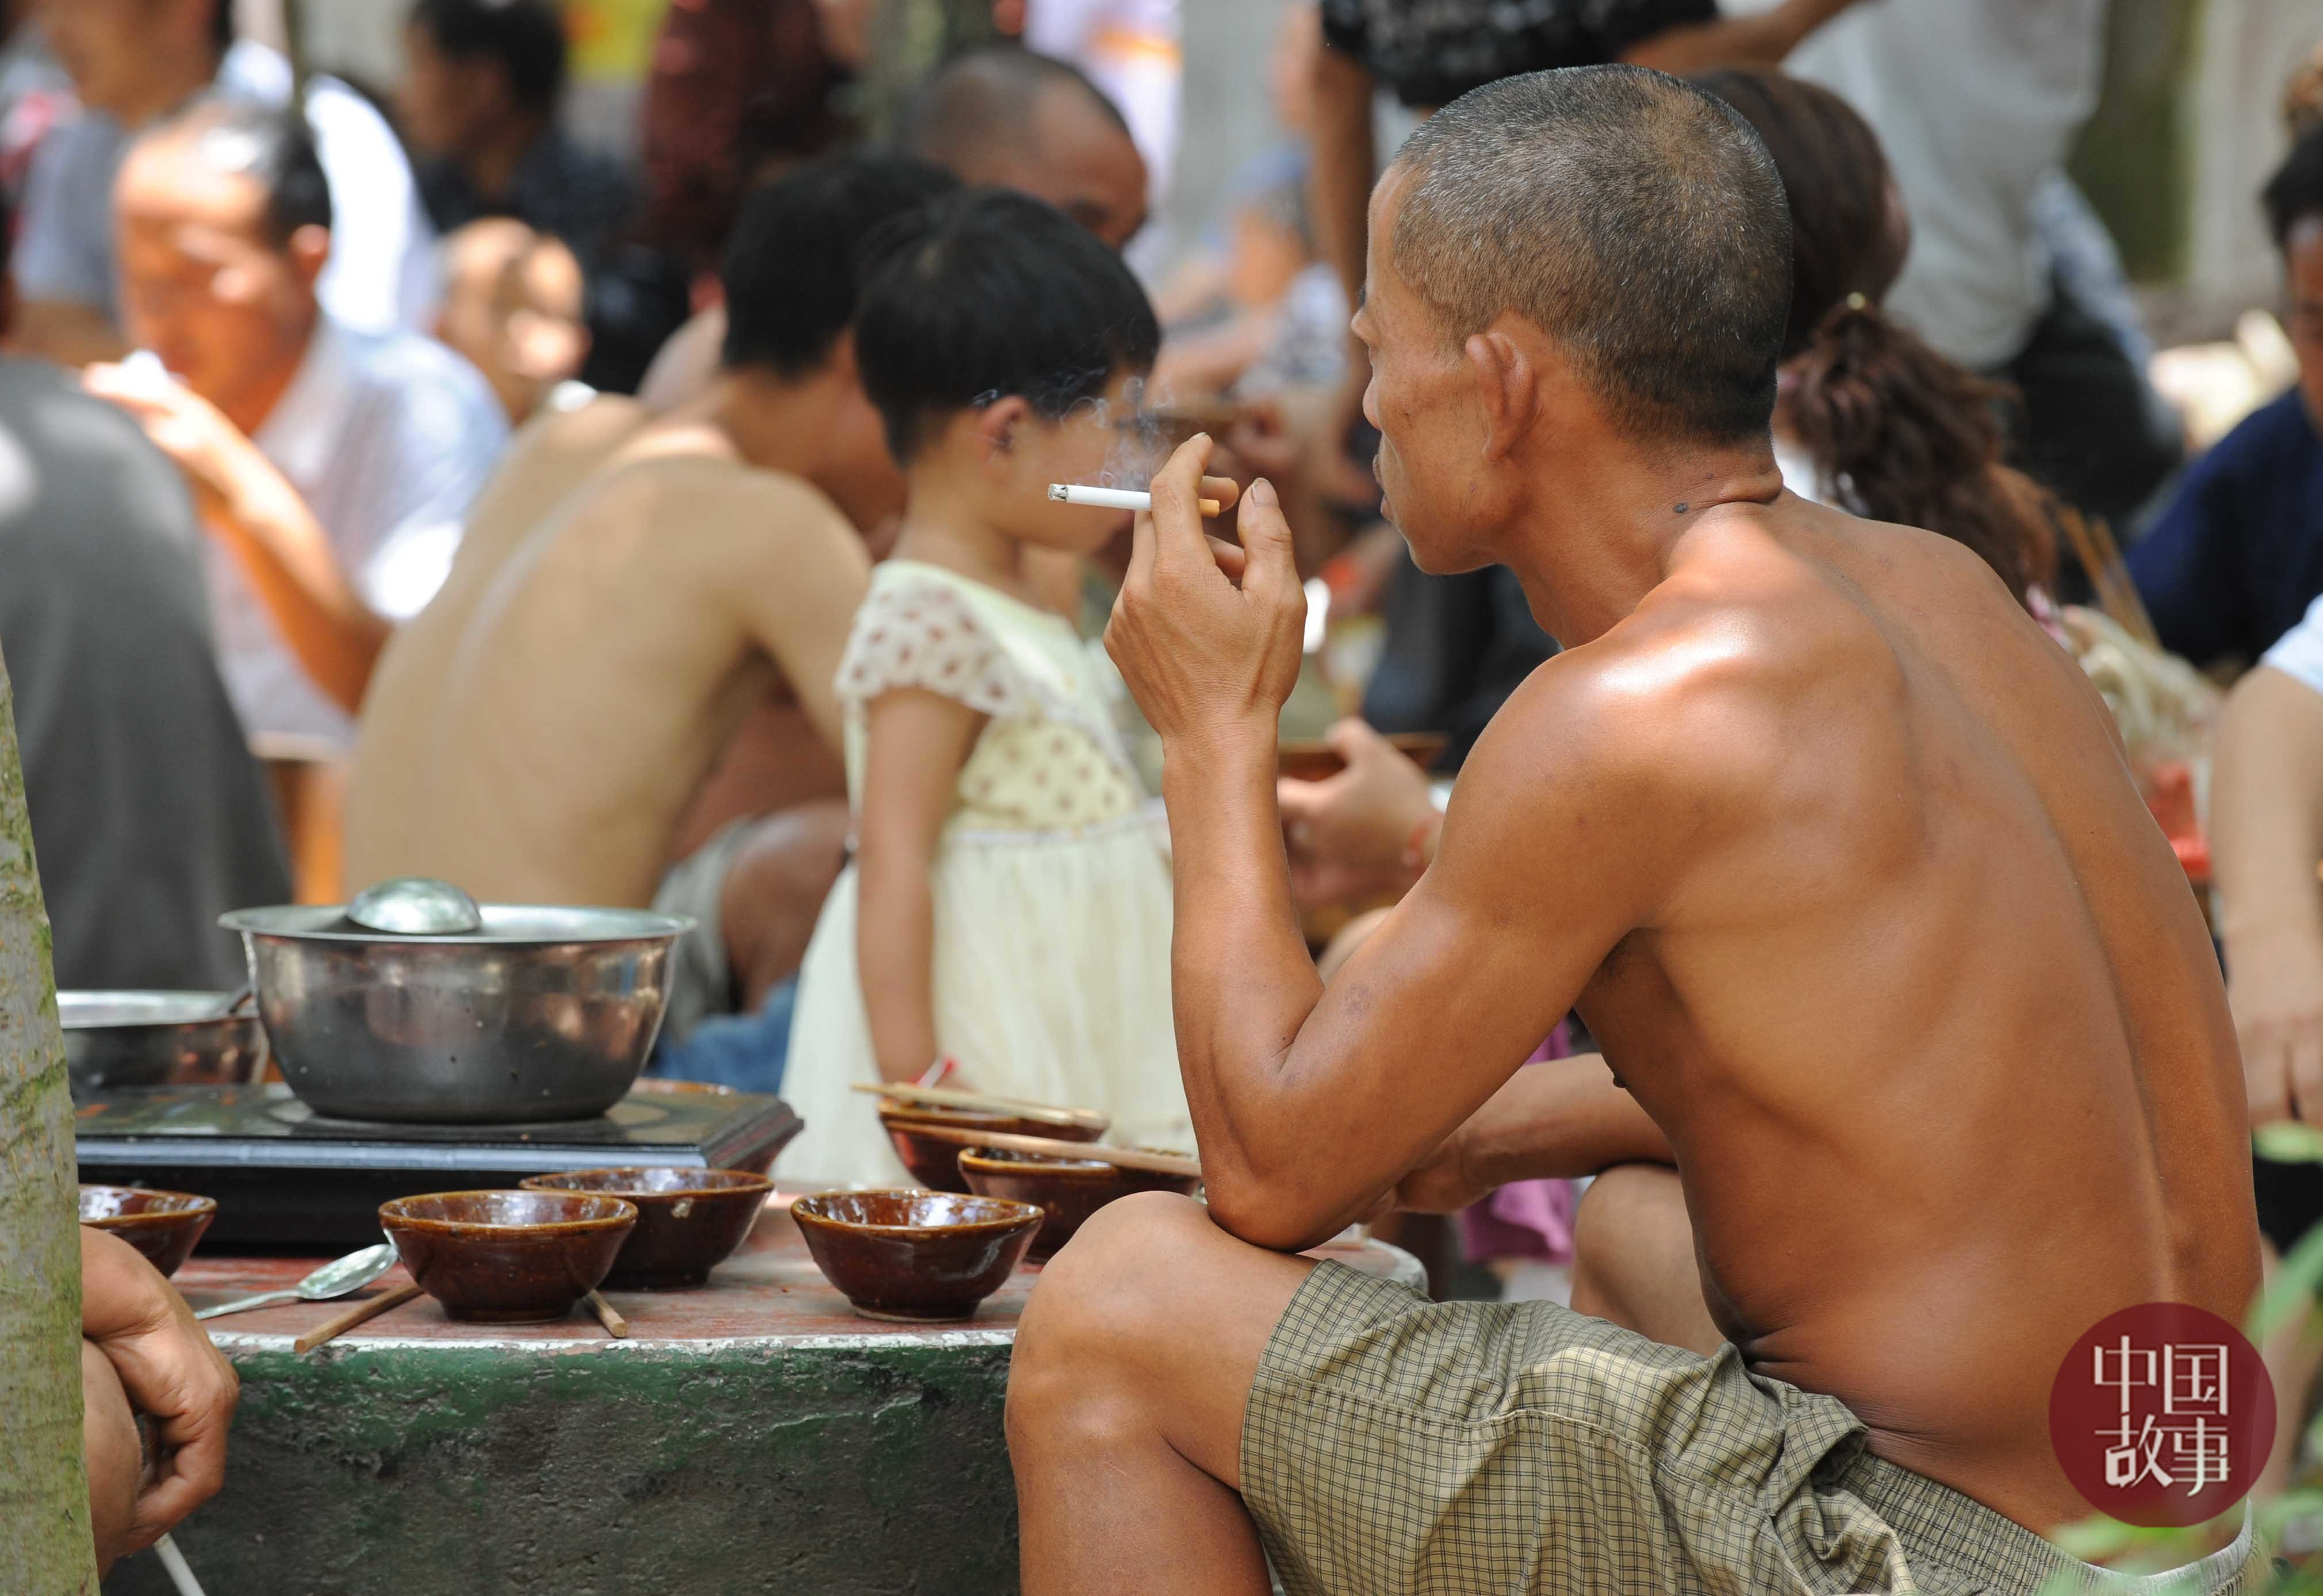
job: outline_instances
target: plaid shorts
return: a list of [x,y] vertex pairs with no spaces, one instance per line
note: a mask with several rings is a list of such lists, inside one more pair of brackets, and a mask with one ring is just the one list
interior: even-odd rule
[[2133,1590],[2152,1595],[2256,1590],[2265,1565],[2245,1539],[2174,1574],[2130,1584],[2063,1555],[2043,1539],[1958,1492],[1868,1454],[1864,1426],[1838,1400],[1748,1372],[1731,1344],[1708,1360],[1550,1304],[1431,1303],[1410,1289],[1322,1262],[1296,1294],[1265,1348],[1246,1409],[1240,1445],[1243,1493],[1287,1596],[1439,1596],[1802,1592],[2045,1593]]

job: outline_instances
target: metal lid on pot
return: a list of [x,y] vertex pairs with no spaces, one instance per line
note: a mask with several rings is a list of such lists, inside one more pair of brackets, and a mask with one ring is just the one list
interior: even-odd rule
[[462,934],[400,934],[365,929],[348,919],[343,905],[283,905],[237,910],[220,916],[219,924],[228,931],[248,934],[354,944],[399,943],[465,945],[551,945],[676,937],[694,927],[693,918],[636,909],[585,906],[483,904],[479,908],[483,922],[482,931]]

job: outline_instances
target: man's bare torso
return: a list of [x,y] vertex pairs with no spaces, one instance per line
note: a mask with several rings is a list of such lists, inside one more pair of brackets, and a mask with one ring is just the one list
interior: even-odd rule
[[803,482],[747,467],[718,432],[699,422],[674,419],[636,427],[542,511],[464,603],[454,637],[434,640],[436,679],[395,754],[411,764],[399,815],[381,826],[381,847],[349,849],[376,872],[421,870],[459,881],[480,898],[639,904],[649,900],[692,799],[752,710],[787,693],[767,635],[799,645],[811,705],[836,722],[826,687],[868,565],[859,543],[835,508]]
[[398,628],[383,650],[367,691],[350,783],[346,827],[346,872],[351,890],[395,875],[428,872],[441,820],[430,797],[432,746],[446,702],[458,647],[474,611],[510,556],[572,490],[651,418],[635,400],[606,395],[576,411],[540,416],[520,432],[470,513],[454,567],[427,609]]
[[2135,794],[2097,694],[1972,556],[1933,536],[1859,522],[1786,496],[1766,509],[1743,507],[1681,543],[1670,577],[1620,626],[1544,668],[1502,714],[1515,736],[1542,695],[1619,687],[1646,725],[1676,726],[1670,774],[1698,828],[1660,913],[1607,957],[1579,1004],[1611,1063],[1676,1151],[1712,1316],[1758,1371],[1841,1398],[1872,1427],[1874,1450],[2040,1527],[2085,1510],[2056,1465],[2046,1432],[2047,1390],[2071,1341],[2117,1307],[2167,1298],[2239,1318],[2258,1278],[2240,1072],[2214,956],[2180,867]]

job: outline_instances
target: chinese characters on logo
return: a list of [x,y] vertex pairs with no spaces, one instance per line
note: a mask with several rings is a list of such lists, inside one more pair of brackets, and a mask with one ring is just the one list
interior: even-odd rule
[[2104,1457],[2106,1484],[2116,1488],[2133,1487],[2149,1479],[2165,1489],[2181,1484],[2190,1496],[2212,1484],[2233,1481],[2227,1426],[2228,1413],[2227,1346],[2221,1343],[2138,1346],[2124,1332],[2112,1344],[2099,1344],[2091,1348],[2095,1385],[2118,1393],[2116,1424],[2098,1432],[2107,1444]]
[[2060,1369],[2050,1397],[2052,1434],[2061,1463],[2075,1488],[2100,1511],[2129,1523],[2152,1526],[2199,1524],[2238,1502],[2254,1481],[2272,1443],[2275,1417],[2272,1388],[2257,1352],[2235,1326],[2217,1316],[2184,1305],[2157,1302],[2112,1314],[2080,1338]]

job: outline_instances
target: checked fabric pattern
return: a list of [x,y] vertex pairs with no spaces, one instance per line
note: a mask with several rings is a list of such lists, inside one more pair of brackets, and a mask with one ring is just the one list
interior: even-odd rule
[[[1243,1493],[1287,1596],[1755,1596],[1760,1592],[2032,1596],[2057,1578],[2078,1594],[2116,1583],[1963,1495],[1868,1454],[1862,1424],[1838,1400],[1749,1373],[1731,1345],[1708,1360],[1550,1304],[1431,1303],[1412,1289],[1326,1262],[1313,1270],[1280,1320],[1259,1364],[1240,1439]],[[2242,1546],[2197,1565],[2173,1590],[2239,1593],[2261,1566]]]

